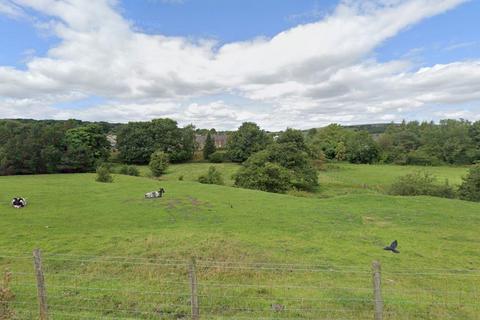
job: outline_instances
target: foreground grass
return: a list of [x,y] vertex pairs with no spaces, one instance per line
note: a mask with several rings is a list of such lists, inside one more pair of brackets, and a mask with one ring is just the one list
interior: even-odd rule
[[[479,317],[478,295],[480,255],[478,237],[480,204],[461,201],[427,197],[395,197],[374,193],[355,193],[323,199],[294,197],[220,186],[204,185],[189,181],[208,164],[196,167],[171,166],[171,171],[161,182],[146,178],[115,175],[113,184],[96,183],[93,174],[0,177],[0,267],[13,271],[17,313],[27,319],[35,316],[35,291],[30,254],[32,248],[41,247],[45,253],[45,268],[50,307],[55,319],[71,319],[79,316],[142,319],[177,319],[187,317],[189,310],[187,262],[191,256],[197,257],[201,309],[205,319],[252,318],[370,319],[372,315],[370,263],[375,259],[382,262],[387,319],[473,319]],[[354,185],[355,171],[347,166],[339,169],[336,176],[327,172],[322,178],[332,191],[336,184]],[[21,210],[10,209],[8,200],[17,195],[28,197],[29,206]],[[153,200],[143,200],[143,194],[160,186],[166,189],[166,198]],[[389,254],[381,248],[395,238],[400,242],[400,255]],[[369,179],[367,183],[386,184],[388,179],[365,173],[356,173]],[[272,303],[284,306],[283,311],[272,311]],[[224,164],[224,171],[235,171],[234,165]],[[184,174],[184,181],[178,181],[178,174]]]

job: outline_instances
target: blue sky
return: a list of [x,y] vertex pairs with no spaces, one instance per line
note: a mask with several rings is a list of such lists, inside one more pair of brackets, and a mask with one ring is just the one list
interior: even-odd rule
[[[333,11],[339,2],[335,0],[230,0],[186,0],[182,1],[140,0],[123,0],[118,4],[121,14],[143,32],[152,34],[159,33],[171,36],[179,36],[197,38],[213,38],[222,43],[248,40],[260,36],[272,37],[278,33],[302,23],[313,22]],[[418,61],[427,64],[446,63],[463,59],[478,59],[480,47],[480,1],[470,1],[446,13],[425,20],[387,41],[374,52],[375,57],[382,61],[399,58],[413,53]],[[27,19],[14,19],[0,15],[0,64],[21,67],[34,49],[37,55],[43,55],[59,40],[53,35],[38,29],[32,21]],[[49,18],[35,12],[30,12],[34,19],[45,21]]]
[[[0,0],[0,117],[64,118],[69,117],[113,121],[146,120],[155,117],[170,116],[182,123],[192,122],[198,126],[215,126],[229,129],[244,121],[255,121],[268,128],[321,126],[331,122],[349,123],[398,121],[404,118],[437,120],[447,116],[479,119],[480,107],[475,85],[469,85],[477,80],[480,56],[480,1],[444,0],[396,0],[392,6],[385,0],[362,1],[304,0],[124,0],[116,2],[100,0],[95,4],[87,0],[63,1],[43,0],[43,5],[31,0]],[[459,83],[448,86],[447,77],[458,76]],[[103,42],[101,35],[111,32],[111,38]],[[376,92],[379,84],[389,85],[380,93]],[[388,20],[381,22],[387,16],[399,26],[392,27]],[[370,33],[356,30],[355,22],[363,30],[371,28]],[[369,86],[361,79],[368,79]]]

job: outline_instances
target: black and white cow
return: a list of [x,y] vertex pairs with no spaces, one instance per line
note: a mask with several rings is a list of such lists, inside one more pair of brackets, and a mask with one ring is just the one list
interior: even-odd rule
[[162,187],[159,191],[155,191],[149,192],[145,194],[145,198],[161,198],[165,192],[165,191]]
[[19,209],[17,208],[22,208],[26,206],[27,204],[27,200],[21,197],[15,197],[14,199],[13,197],[12,203],[11,201],[13,207]]

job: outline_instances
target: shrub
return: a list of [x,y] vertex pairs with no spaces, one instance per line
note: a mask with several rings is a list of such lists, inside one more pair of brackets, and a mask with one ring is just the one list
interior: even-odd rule
[[105,166],[99,166],[96,170],[97,175],[96,180],[98,182],[106,183],[110,183],[113,182],[113,178],[111,174],[110,175],[110,170]]
[[181,174],[178,178],[179,181],[183,181],[184,180],[184,176],[182,175]]
[[436,177],[427,172],[417,171],[398,178],[397,181],[392,184],[388,192],[393,195],[410,196],[427,195],[448,198],[455,198],[455,193],[453,187],[449,185],[448,180],[445,181],[444,184],[438,184]]
[[463,181],[459,189],[459,197],[464,200],[480,202],[480,165],[477,164],[469,170],[469,172],[466,177],[463,177]]
[[440,165],[441,161],[437,158],[420,149],[418,150],[412,151],[408,153],[404,159],[404,164],[411,165],[418,165],[431,166]]
[[139,176],[139,171],[137,168],[137,167],[130,165],[124,165],[120,168],[119,173],[121,174],[133,176]]
[[213,153],[209,156],[209,161],[213,163],[221,163],[225,161],[225,154],[226,153],[217,151]]
[[210,166],[208,171],[205,175],[201,175],[198,179],[198,182],[205,184],[212,184],[223,185],[224,183],[222,175],[214,166]]
[[292,178],[292,173],[287,169],[275,163],[267,162],[260,166],[246,166],[239,170],[234,176],[235,182],[235,186],[237,186],[245,188],[277,193],[285,193],[293,187],[291,182]]
[[165,173],[169,165],[169,158],[167,154],[165,152],[161,151],[156,151],[151,155],[151,159],[149,165],[151,171],[153,175],[153,176],[158,177]]

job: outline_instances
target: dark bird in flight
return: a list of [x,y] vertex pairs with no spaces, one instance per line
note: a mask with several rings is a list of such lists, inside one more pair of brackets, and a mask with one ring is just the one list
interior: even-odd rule
[[388,250],[393,252],[396,253],[401,253],[397,250],[396,249],[398,244],[397,240],[395,240],[389,245],[391,246],[384,247],[384,250]]

